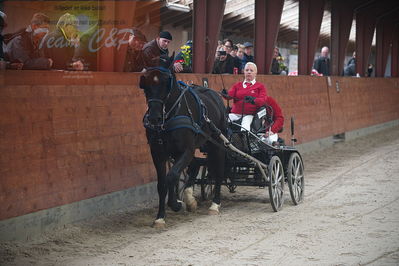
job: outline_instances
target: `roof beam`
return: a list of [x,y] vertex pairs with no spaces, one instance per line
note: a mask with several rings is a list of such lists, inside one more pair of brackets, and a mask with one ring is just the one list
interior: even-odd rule
[[277,39],[281,18],[283,8],[284,4],[284,0],[255,0],[255,45],[256,63],[258,67],[258,73],[263,74],[269,74],[273,57],[275,44]]
[[331,29],[331,75],[339,75],[343,72],[345,55],[346,49],[349,39],[354,14],[354,10],[355,6],[348,4],[348,0],[337,0],[332,2]]
[[298,68],[298,75],[310,75],[312,67],[317,43],[320,32],[320,28],[323,16],[323,12],[325,4],[325,0],[299,0],[299,45]]
[[391,65],[391,76],[394,77],[399,77],[399,24],[396,24],[394,30],[393,38],[392,42],[392,46],[391,57],[392,58]]
[[214,58],[221,27],[225,6],[225,0],[218,1],[206,0],[194,0],[193,17],[193,72],[196,73],[210,73],[214,62]]

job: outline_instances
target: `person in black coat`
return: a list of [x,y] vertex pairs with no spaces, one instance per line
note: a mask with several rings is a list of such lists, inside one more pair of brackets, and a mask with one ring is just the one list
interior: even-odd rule
[[[166,31],[161,31],[158,37],[151,41],[145,44],[143,48],[143,56],[144,68],[155,67],[160,66],[160,58],[162,57],[169,56],[168,45],[173,39],[170,33]],[[174,65],[174,72],[180,72],[183,70],[183,66],[179,63],[175,62]]]
[[214,74],[224,74],[226,73],[233,74],[234,68],[234,58],[229,54],[227,54],[223,47],[219,49],[217,58],[215,60],[212,72]]
[[6,17],[6,14],[0,11],[0,60],[4,60],[5,56],[4,57],[3,42],[4,38],[2,34],[3,29],[6,25],[5,21]]
[[323,76],[329,76],[330,74],[330,62],[328,57],[329,53],[329,48],[327,47],[323,47],[321,51],[321,56],[315,60],[313,68],[320,74],[323,74]]

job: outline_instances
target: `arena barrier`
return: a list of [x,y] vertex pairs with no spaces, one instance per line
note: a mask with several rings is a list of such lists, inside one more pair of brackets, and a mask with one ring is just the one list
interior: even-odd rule
[[[156,181],[156,177],[142,124],[142,119],[146,106],[144,94],[138,87],[139,73],[77,72],[45,71],[7,71],[0,78],[0,176],[0,236],[12,224],[13,218],[93,198],[115,192],[143,186]],[[294,77],[262,75],[256,79],[265,84],[269,94],[278,101],[285,117],[285,127],[281,136],[290,142],[289,117],[295,117],[298,144],[305,143],[353,130],[399,119],[399,78],[361,78],[300,76]],[[205,79],[209,87],[219,91],[223,88],[228,89],[243,77],[235,75],[178,74],[178,79],[191,83],[202,85]],[[82,219],[77,212],[76,220]],[[54,220],[58,217],[52,217],[48,223]]]

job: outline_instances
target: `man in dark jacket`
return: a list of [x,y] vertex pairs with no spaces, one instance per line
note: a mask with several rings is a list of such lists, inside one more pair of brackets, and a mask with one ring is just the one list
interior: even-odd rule
[[323,76],[329,76],[330,74],[330,62],[328,57],[329,53],[329,48],[327,47],[323,47],[321,51],[321,56],[317,59],[315,60],[313,68],[316,70],[317,70],[318,73],[323,74]]
[[142,51],[142,49],[144,45],[147,41],[145,35],[137,29],[132,29],[132,33],[129,37],[129,45],[127,49],[127,53],[124,66],[124,72],[140,72],[143,70],[144,66]]
[[59,18],[56,26],[56,30],[48,34],[42,41],[41,46],[44,50],[46,56],[50,57],[54,61],[53,66],[54,69],[67,70],[84,70],[83,59],[78,57],[77,54],[78,48],[80,44],[80,39],[79,34],[77,28],[79,21],[76,16],[66,13]]
[[47,34],[50,20],[49,17],[44,14],[40,13],[35,13],[32,18],[31,23],[24,31],[20,31],[8,42],[6,50],[7,59],[12,63],[19,63],[23,64],[23,69],[50,69],[54,61],[50,58],[46,57],[43,51],[40,47],[40,43],[43,37]]
[[246,63],[250,62],[254,62],[254,56],[252,54],[253,47],[252,43],[248,42],[245,42],[244,45],[244,55],[242,61],[242,68],[243,70],[246,64]]
[[218,54],[216,60],[215,60],[212,72],[214,74],[224,74],[226,73],[233,74],[234,68],[234,59],[231,55],[226,52],[224,47],[221,47],[218,52]]
[[[143,59],[145,68],[152,67],[160,66],[160,57],[169,56],[168,45],[173,39],[170,33],[166,31],[162,31],[157,38],[151,41],[144,45],[143,50]],[[179,72],[183,70],[182,64],[175,62],[174,67],[175,72]]]

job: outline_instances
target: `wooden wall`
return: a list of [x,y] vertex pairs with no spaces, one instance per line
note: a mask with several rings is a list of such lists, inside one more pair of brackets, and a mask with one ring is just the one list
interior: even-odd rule
[[[146,109],[144,94],[137,86],[140,73],[74,72],[46,71],[6,71],[4,76],[0,74],[0,220],[78,201],[152,182],[156,179],[142,124],[142,117]],[[331,77],[330,82],[324,77],[301,76],[297,77],[259,76],[258,80],[266,84],[269,94],[275,98],[281,106],[286,119],[286,125],[282,136],[289,140],[289,118],[294,115],[296,123],[296,135],[300,144],[347,131],[399,119],[399,79]],[[230,75],[207,75],[181,74],[177,77],[186,82],[201,84],[203,76],[207,78],[211,87],[217,90],[228,88],[241,77]]]

